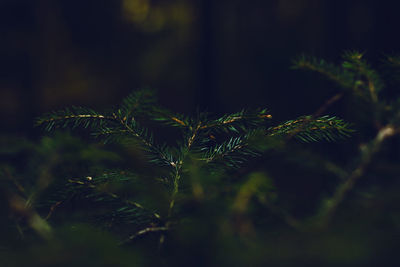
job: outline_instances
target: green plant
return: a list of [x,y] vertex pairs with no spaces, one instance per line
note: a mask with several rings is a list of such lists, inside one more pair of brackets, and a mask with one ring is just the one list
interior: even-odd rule
[[[137,175],[123,171],[106,173],[100,176],[83,179],[69,180],[71,184],[78,185],[73,190],[92,188],[92,196],[98,200],[106,201],[104,194],[114,201],[120,201],[122,206],[115,210],[114,219],[118,217],[133,218],[137,221],[140,216],[148,216],[147,225],[128,238],[130,240],[150,232],[163,232],[168,230],[182,218],[174,214],[175,205],[180,193],[180,188],[188,161],[201,163],[202,168],[212,166],[217,169],[223,166],[230,168],[237,167],[249,158],[261,154],[253,144],[256,138],[293,136],[305,142],[316,141],[324,139],[330,141],[347,136],[351,131],[346,123],[336,117],[322,116],[317,118],[306,116],[293,120],[288,121],[276,126],[270,126],[271,115],[265,109],[253,111],[242,111],[217,118],[210,118],[210,114],[200,113],[193,117],[176,114],[156,106],[154,94],[147,90],[134,92],[126,98],[118,109],[110,112],[102,113],[86,108],[74,107],[44,115],[37,120],[37,124],[44,126],[47,131],[60,127],[64,128],[68,127],[75,128],[81,126],[89,128],[96,137],[102,137],[106,142],[113,141],[140,145],[147,155],[150,162],[165,168],[160,181],[168,191],[168,209],[162,213],[150,211],[142,205],[132,200],[130,195],[126,199],[120,198],[117,194],[98,189],[111,181],[130,182],[138,179]],[[173,145],[158,144],[153,136],[145,125],[154,122],[158,122],[171,127],[178,128],[181,133]]]
[[[175,113],[158,106],[154,92],[149,90],[135,91],[125,99],[119,107],[109,111],[99,112],[88,108],[74,107],[46,114],[37,119],[37,125],[49,131],[60,128],[84,128],[105,143],[117,144],[116,148],[91,143],[90,150],[78,139],[57,135],[53,138],[44,138],[37,150],[51,158],[37,180],[49,182],[37,184],[36,194],[28,194],[23,179],[14,179],[11,168],[3,168],[3,174],[17,189],[8,191],[10,207],[28,221],[28,226],[45,239],[52,240],[52,219],[59,223],[63,220],[78,221],[96,225],[117,235],[119,244],[130,245],[151,243],[151,252],[155,243],[165,244],[167,239],[188,251],[190,242],[222,247],[231,251],[240,251],[242,241],[249,239],[260,246],[248,245],[256,251],[248,258],[232,254],[232,260],[237,258],[243,263],[266,261],[262,258],[265,243],[271,250],[275,245],[273,241],[266,242],[277,228],[275,219],[311,239],[316,238],[311,233],[325,233],[323,238],[333,238],[326,231],[340,207],[351,192],[357,191],[356,183],[363,177],[371,180],[368,185],[378,184],[374,178],[383,174],[394,178],[398,170],[397,161],[386,154],[394,148],[384,144],[399,134],[400,100],[386,95],[380,75],[365,61],[361,53],[349,52],[344,54],[342,63],[338,65],[303,56],[294,62],[294,68],[310,70],[321,74],[338,85],[339,92],[326,101],[314,114],[275,124],[267,109],[247,110],[218,117],[200,112],[190,116]],[[274,163],[280,161],[316,171],[313,176],[333,178],[328,191],[317,187],[316,208],[299,215],[292,211],[308,204],[301,200],[297,206],[288,193],[274,184],[284,175],[284,165],[275,167],[275,174],[267,161]],[[315,142],[337,142],[347,137],[345,144],[355,150],[347,156],[352,162],[342,166],[314,151],[304,150]],[[61,162],[66,147],[72,147],[77,155],[73,164],[91,161],[95,168],[79,168],[73,171],[68,169],[57,170],[57,179],[48,179],[50,169]],[[351,99],[351,105],[359,110],[348,115],[351,126],[335,116],[324,115],[330,106],[341,99]],[[385,61],[396,75],[400,60],[390,55]],[[118,168],[106,165],[103,160],[123,161],[130,157],[134,158]],[[249,160],[261,158],[258,164],[265,165],[265,169],[248,167]],[[358,194],[375,199],[368,187],[359,189]],[[239,233],[239,246],[232,248],[227,245]],[[183,255],[170,250],[172,262]],[[358,260],[365,256],[364,247],[357,244],[361,251]],[[210,241],[204,240],[204,235],[218,236]],[[268,257],[279,259],[272,251]],[[344,246],[341,257],[347,258]],[[356,134],[357,141],[348,137]],[[301,180],[299,176],[289,181]],[[59,145],[61,152],[54,152]],[[398,215],[391,212],[393,219]],[[108,148],[119,151],[109,152]],[[230,263],[229,257],[223,262]],[[310,183],[305,179],[300,183]]]

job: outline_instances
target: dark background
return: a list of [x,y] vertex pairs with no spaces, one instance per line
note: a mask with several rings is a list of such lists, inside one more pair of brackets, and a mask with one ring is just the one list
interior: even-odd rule
[[[135,148],[120,151],[117,147],[104,147],[96,143],[58,133],[51,138],[41,129],[34,127],[34,118],[46,112],[70,106],[86,106],[99,110],[116,105],[133,90],[145,87],[156,88],[162,105],[174,111],[190,114],[198,108],[219,114],[238,111],[243,108],[265,107],[270,110],[275,125],[282,121],[313,113],[328,99],[339,92],[335,84],[316,74],[291,69],[292,61],[302,53],[338,63],[343,52],[347,50],[362,51],[373,67],[379,66],[385,54],[399,54],[400,40],[398,28],[400,24],[399,7],[394,1],[362,0],[265,0],[256,1],[218,0],[0,0],[0,167],[10,172],[35,194],[44,188],[33,188],[41,181],[65,182],[70,177],[92,176],[92,166],[104,169],[118,165],[147,169],[142,152]],[[264,174],[279,194],[276,205],[299,219],[314,215],[324,199],[331,196],[341,181],[324,163],[325,158],[351,172],[362,163],[365,145],[377,134],[370,110],[346,96],[327,109],[326,114],[338,116],[353,124],[357,132],[344,142],[307,144],[292,142],[290,146],[268,150],[261,158],[250,160],[244,168],[227,174],[227,180],[214,181],[208,172],[204,174],[208,197],[194,214],[191,201],[182,213],[197,223],[179,229],[172,236],[166,258],[183,262],[173,266],[207,266],[206,254],[210,263],[220,256],[228,266],[243,263],[289,260],[301,265],[297,259],[312,259],[333,262],[333,266],[338,262],[374,262],[369,266],[379,266],[378,262],[397,260],[400,228],[399,193],[399,139],[391,140],[373,160],[365,173],[339,209],[332,228],[322,233],[298,233],[285,227],[280,218],[255,200],[246,214],[237,214],[229,208],[249,179],[248,174]],[[28,238],[21,241],[14,222],[10,216],[2,216],[0,255],[10,256],[5,248],[22,245],[23,249],[15,251],[15,258],[27,263],[38,257],[63,260],[67,256],[81,260],[82,251],[93,251],[94,255],[107,257],[109,240],[95,239],[103,235],[83,227],[79,232],[66,227],[61,247],[50,243],[44,247]],[[72,202],[71,210],[67,206],[56,211],[49,223],[60,233],[65,222],[85,221],[87,211],[97,206],[83,206],[84,213],[76,212]],[[129,250],[127,255],[155,261],[153,239],[148,254]],[[254,239],[236,235],[249,225],[258,231]],[[156,204],[161,201],[157,190],[148,196]],[[388,86],[382,94],[398,93],[397,86]],[[6,199],[0,202],[0,211],[9,210]],[[23,245],[30,246],[34,247],[28,255]],[[39,214],[48,214],[47,206]],[[83,240],[80,246],[76,246],[77,240]],[[274,194],[266,190],[265,195]]]
[[[34,118],[46,111],[73,105],[90,106],[94,108],[103,108],[116,104],[133,89],[148,87],[158,89],[161,104],[176,111],[191,113],[198,107],[219,113],[234,111],[244,107],[268,107],[277,121],[313,112],[336,91],[330,83],[313,75],[290,69],[292,60],[303,53],[337,61],[344,50],[358,50],[366,52],[366,57],[377,63],[383,54],[398,52],[399,42],[398,27],[400,20],[398,13],[398,5],[391,1],[353,0],[271,0],[265,1],[211,0],[195,1],[181,0],[161,1],[139,0],[71,0],[65,1],[43,0],[1,0],[0,5],[0,110],[3,132],[24,134],[33,134],[39,132],[32,127]],[[339,102],[329,113],[342,113],[344,108]]]

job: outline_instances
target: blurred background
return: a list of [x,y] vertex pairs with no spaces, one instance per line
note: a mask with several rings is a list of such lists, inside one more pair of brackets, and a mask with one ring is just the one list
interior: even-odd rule
[[[99,110],[117,105],[133,90],[144,88],[157,89],[161,105],[176,112],[193,113],[197,108],[219,114],[238,111],[243,108],[267,107],[273,116],[274,123],[314,113],[324,102],[338,92],[336,85],[317,74],[291,69],[293,60],[303,53],[337,63],[345,50],[358,50],[365,53],[372,66],[379,66],[384,55],[400,53],[398,2],[393,1],[358,0],[133,0],[0,0],[0,152],[1,182],[6,181],[16,191],[13,176],[35,196],[43,193],[49,184],[92,173],[92,166],[104,169],[115,166],[147,168],[144,155],[136,151],[114,149],[119,153],[97,143],[59,133],[50,138],[43,130],[34,127],[34,119],[42,113],[74,105],[89,107]],[[294,231],[263,206],[264,197],[279,193],[278,204],[296,217],[305,218],[315,213],[321,201],[332,194],[341,180],[324,165],[323,156],[347,170],[354,170],[367,141],[375,136],[376,130],[354,123],[360,129],[352,138],[338,143],[296,144],[269,152],[239,171],[228,173],[226,180],[218,180],[207,173],[193,173],[205,180],[207,200],[200,205],[189,203],[183,213],[188,220],[171,239],[169,247],[164,253],[174,266],[209,266],[218,259],[227,266],[244,266],[252,262],[266,263],[288,261],[288,266],[309,266],[309,259],[333,264],[315,266],[345,266],[338,263],[376,264],[397,259],[400,228],[399,174],[400,140],[394,140],[373,160],[373,164],[344,205],[329,231],[313,234]],[[81,263],[86,251],[100,262],[85,263],[81,266],[99,266],[106,257],[112,266],[131,266],[137,259],[161,261],[153,245],[144,242],[147,249],[123,251],[115,245],[114,237],[84,225],[62,226],[66,222],[80,222],[87,217],[86,211],[70,217],[83,203],[77,202],[68,210],[55,212],[49,223],[60,233],[62,242],[44,244],[31,237],[30,227],[20,230],[21,219],[3,215],[0,224],[0,257],[9,258],[13,249],[21,247],[10,260],[20,259],[25,267],[32,259],[49,264],[29,266],[65,266],[54,264],[70,257]],[[372,124],[367,111],[346,98],[331,106],[327,113],[339,116],[350,122],[363,121]],[[0,193],[0,211],[9,211],[7,195]],[[233,202],[247,210],[237,216]],[[159,194],[147,196],[161,202]],[[42,216],[49,211],[47,207],[39,212]],[[94,206],[82,206],[90,211]]]
[[268,107],[277,120],[314,112],[317,107],[335,91],[330,83],[297,71],[290,70],[292,60],[303,53],[336,61],[344,50],[356,49],[366,52],[369,59],[378,61],[384,53],[398,52],[400,41],[397,32],[400,19],[397,13],[399,5],[394,1],[360,0],[271,0],[266,1],[210,0],[103,0],[69,1],[39,0],[0,0],[0,113],[3,131],[10,133],[33,134],[33,118],[46,111],[72,105],[89,106],[95,108],[109,107],[117,103],[132,90],[145,87],[158,89],[161,104],[176,111],[191,112],[197,107],[219,113],[235,111],[243,107]]

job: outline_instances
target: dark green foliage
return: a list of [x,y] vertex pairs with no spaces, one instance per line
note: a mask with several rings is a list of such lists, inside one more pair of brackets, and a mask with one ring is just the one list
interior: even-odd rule
[[[151,212],[138,203],[131,200],[132,195],[125,199],[111,191],[103,190],[113,181],[124,183],[131,181],[126,172],[116,172],[95,177],[68,180],[68,185],[64,188],[69,194],[62,193],[59,195],[80,195],[87,199],[100,203],[115,209],[101,218],[115,222],[140,225],[144,228],[150,223],[154,227],[168,228],[173,223],[172,218],[175,202],[179,196],[181,180],[184,170],[184,164],[190,153],[192,159],[206,165],[211,164],[215,167],[224,166],[231,168],[238,168],[251,157],[255,157],[261,155],[256,146],[251,146],[249,140],[257,135],[288,137],[292,135],[301,140],[307,142],[324,140],[333,141],[348,135],[351,131],[348,125],[335,117],[324,116],[319,118],[304,117],[275,126],[270,126],[272,117],[265,108],[253,111],[245,110],[213,119],[207,113],[198,113],[197,117],[189,117],[173,113],[161,108],[156,107],[155,98],[152,92],[146,90],[132,93],[122,103],[120,108],[113,112],[107,113],[101,113],[85,108],[70,108],[44,115],[37,120],[37,125],[42,126],[49,131],[55,128],[79,127],[90,128],[94,136],[103,138],[104,142],[132,139],[134,143],[141,146],[146,153],[151,163],[155,163],[168,169],[168,175],[161,180],[170,188],[169,207],[167,213],[160,215],[155,212]],[[182,134],[175,147],[169,147],[165,144],[158,145],[149,130],[143,126],[150,121],[160,122],[168,126],[177,127],[181,129]],[[56,203],[66,200],[57,200]]]
[[[95,235],[90,242],[97,250],[105,249],[118,250],[118,256],[129,258],[124,251],[125,247],[135,252],[142,265],[163,264],[188,266],[205,255],[203,265],[291,265],[311,262],[323,266],[326,261],[342,264],[366,264],[373,259],[370,255],[380,242],[387,242],[389,248],[396,247],[388,234],[383,235],[374,225],[384,220],[393,233],[399,230],[398,211],[387,208],[387,203],[397,202],[398,150],[397,137],[400,132],[400,98],[392,99],[385,98],[386,84],[376,70],[357,52],[347,52],[338,65],[303,56],[295,62],[295,67],[320,73],[338,84],[340,90],[313,114],[277,123],[267,109],[245,110],[217,117],[207,113],[198,112],[192,116],[179,114],[157,106],[155,92],[148,90],[135,91],[126,98],[118,108],[105,112],[99,112],[88,108],[74,107],[46,114],[37,119],[36,124],[47,130],[83,128],[105,143],[94,143],[58,133],[51,137],[44,137],[38,145],[16,138],[10,147],[1,146],[0,155],[8,159],[0,168],[3,198],[11,213],[8,225],[16,225],[14,231],[4,231],[4,239],[19,244],[12,234],[19,233],[21,239],[39,237],[49,244],[58,244],[57,256],[69,249],[70,240],[82,232],[84,237],[99,230],[87,229],[81,223],[112,234],[116,239]],[[353,103],[363,102],[355,112],[368,115],[357,121],[358,116],[350,116],[351,122],[326,114],[331,105],[343,98],[352,99]],[[12,158],[22,158],[25,153],[30,161],[26,171],[14,164]],[[336,158],[329,156],[332,147],[344,149],[345,153],[337,152]],[[394,68],[398,67],[398,58],[390,57],[386,60]],[[171,128],[176,136],[165,138],[163,130]],[[113,244],[98,248],[93,242],[113,242]],[[43,254],[52,251],[50,246],[39,249]],[[107,260],[112,264],[126,265],[118,261]]]
[[339,87],[356,94],[356,95],[365,99],[365,100],[378,101],[377,96],[383,87],[383,83],[377,73],[363,58],[363,53],[349,51],[343,54],[342,58],[343,60],[340,66],[337,66],[331,63],[328,63],[322,59],[320,60],[303,56],[294,62],[294,68],[304,69],[317,72],[325,76],[329,79],[337,83]]
[[351,132],[354,132],[350,129],[349,125],[342,120],[335,117],[324,116],[314,119],[310,116],[304,116],[295,120],[291,120],[284,123],[278,126],[272,127],[268,129],[268,135],[272,136],[279,135],[290,135],[295,137],[304,142],[314,142],[323,140],[330,141],[336,141],[341,138],[345,137],[349,137]]

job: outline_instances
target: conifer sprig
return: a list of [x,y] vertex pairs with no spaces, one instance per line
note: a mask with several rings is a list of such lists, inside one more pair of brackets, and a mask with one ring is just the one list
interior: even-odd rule
[[138,115],[139,114],[143,114],[152,110],[157,101],[155,91],[148,89],[138,90],[134,91],[125,98],[123,100],[118,111],[118,113],[124,118],[128,118],[132,117],[132,114]]
[[373,102],[378,102],[378,94],[384,86],[383,83],[378,74],[363,58],[364,54],[357,52],[353,52],[346,52],[343,56],[344,62],[342,63],[342,67],[349,70],[355,74],[354,76],[356,79],[355,84],[359,87],[363,88],[367,93],[368,91]]
[[[74,128],[81,126],[91,129],[94,136],[101,137],[107,142],[113,141],[120,142],[124,140],[136,140],[147,153],[150,162],[160,164],[169,168],[170,176],[163,179],[164,183],[168,184],[170,188],[168,210],[165,216],[165,221],[161,222],[162,215],[157,212],[150,211],[139,203],[128,199],[121,198],[117,193],[101,190],[111,180],[116,179],[122,182],[130,180],[128,176],[120,174],[107,175],[90,179],[72,179],[68,180],[70,192],[74,194],[86,195],[86,199],[99,202],[107,203],[115,207],[115,211],[103,218],[119,219],[124,221],[138,224],[141,229],[126,240],[132,240],[139,236],[153,232],[164,232],[176,223],[174,213],[186,160],[192,152],[196,157],[191,159],[200,160],[208,164],[237,168],[249,158],[260,155],[257,149],[249,140],[260,134],[271,136],[287,136],[292,135],[305,142],[325,140],[331,141],[350,135],[349,125],[335,117],[324,116],[315,119],[310,116],[306,116],[275,126],[270,126],[272,117],[266,109],[261,109],[253,111],[246,110],[222,116],[216,119],[210,119],[209,114],[198,112],[197,117],[191,117],[177,114],[155,105],[155,99],[150,91],[139,91],[129,95],[115,112],[100,113],[91,109],[74,107],[55,112],[49,113],[37,119],[37,125],[44,126],[46,130],[69,127]],[[176,143],[176,147],[169,147],[165,144],[157,145],[150,131],[139,122],[147,119],[182,129],[182,135]],[[160,243],[165,238],[161,234]],[[69,195],[64,192],[63,196]],[[59,199],[54,202],[59,203]]]
[[190,127],[191,123],[190,118],[181,114],[178,114],[170,111],[166,109],[159,107],[155,106],[152,108],[152,112],[148,114],[154,121],[160,122],[168,126],[171,126],[180,128],[185,129],[189,127]]
[[46,131],[50,131],[57,128],[69,128],[67,127],[75,128],[80,127],[89,128],[100,128],[106,125],[106,124],[115,120],[115,117],[111,115],[107,115],[99,113],[89,108],[79,107],[73,107],[62,110],[57,111],[44,114],[36,120],[36,126],[44,126]]
[[201,160],[203,160],[207,163],[212,163],[214,164],[218,162],[223,164],[231,168],[237,168],[243,163],[250,157],[260,156],[260,153],[256,149],[249,146],[249,139],[252,135],[252,133],[243,136],[233,137],[222,143],[212,147],[208,148],[203,148],[204,154]]
[[265,119],[271,119],[272,115],[268,114],[267,108],[262,110],[256,111],[243,110],[239,112],[227,115],[223,115],[223,116],[217,119],[211,121],[201,127],[201,130],[208,129],[221,130],[227,132],[232,131],[237,133],[241,132],[245,132],[251,129],[257,128],[265,126]]
[[[347,51],[342,56],[343,61],[339,66],[332,63],[329,63],[322,59],[317,59],[313,57],[307,57],[303,55],[294,61],[293,69],[303,69],[317,72],[338,84],[340,88],[350,91],[366,99],[376,102],[378,101],[378,95],[384,86],[384,85],[377,72],[369,65],[367,61],[363,58],[364,54],[356,51]],[[395,64],[396,60],[393,57],[391,61]]]
[[339,67],[334,64],[328,62],[323,59],[319,59],[303,55],[293,62],[293,69],[301,69],[313,71],[321,74],[331,80],[337,83],[341,88],[348,89],[354,89],[354,78],[353,73]]
[[294,120],[290,120],[280,125],[268,128],[267,133],[268,136],[286,136],[290,135],[306,143],[311,142],[315,142],[323,140],[330,141],[336,141],[344,138],[349,137],[353,130],[351,130],[350,125],[342,120],[334,116],[326,116],[328,115],[314,119],[310,116],[303,116],[298,118]]

